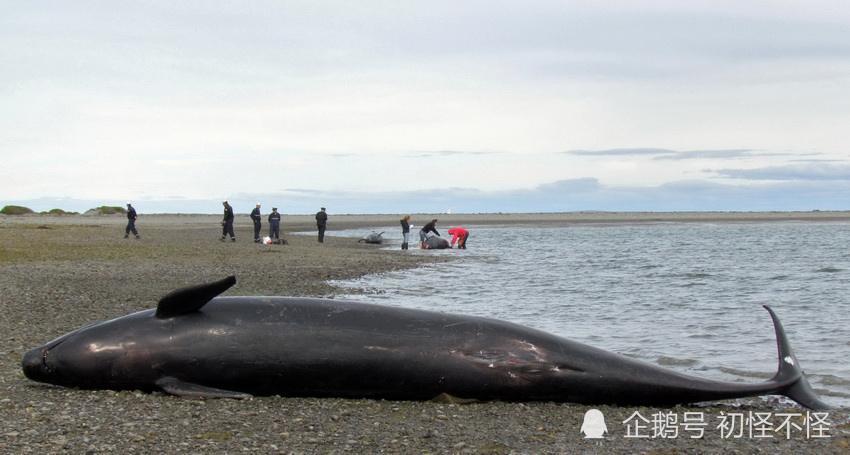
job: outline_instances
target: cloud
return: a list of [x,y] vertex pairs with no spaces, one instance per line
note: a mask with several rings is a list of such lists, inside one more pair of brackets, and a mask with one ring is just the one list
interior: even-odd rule
[[574,179],[562,180],[550,183],[543,184],[537,187],[535,191],[542,193],[562,193],[566,192],[583,193],[597,191],[602,187],[596,178],[582,178],[580,179]]
[[[687,160],[710,159],[736,159],[743,158],[789,156],[791,153],[771,152],[743,148],[739,149],[712,149],[679,151],[670,149],[658,148],[616,148],[614,149],[592,150],[575,150],[564,152],[563,153],[582,156],[651,156],[653,160]],[[804,154],[794,154],[794,156],[799,156],[818,155],[815,153],[808,153]]]
[[[680,181],[646,187],[605,185],[593,178],[559,180],[527,189],[487,191],[471,188],[436,188],[425,190],[391,192],[387,191],[357,191],[293,189],[275,193],[238,194],[227,198],[238,213],[246,214],[258,200],[266,207],[276,206],[284,213],[313,213],[324,205],[332,213],[437,213],[450,210],[456,213],[497,212],[642,211],[778,211],[845,210],[850,208],[850,169],[844,169],[849,178],[745,184],[720,183],[703,180]],[[134,206],[142,213],[220,213],[220,199],[186,199],[182,200],[133,200]],[[9,204],[23,205],[39,211],[58,207],[67,210],[82,211],[101,205],[119,205],[127,201],[83,200],[63,198],[44,198],[27,201],[3,201],[0,205]]]
[[850,165],[844,164],[838,165],[814,162],[816,163],[772,166],[748,169],[721,169],[713,171],[720,176],[735,179],[760,180],[787,181],[818,181],[843,180],[850,181]]
[[563,152],[569,154],[583,156],[652,156],[654,160],[677,160],[700,159],[734,158],[738,158],[760,156],[777,156],[782,154],[776,153],[760,152],[750,149],[731,149],[679,151],[670,149],[658,148],[617,148],[613,149],[593,150],[575,150]]
[[750,149],[722,149],[720,150],[696,150],[677,152],[671,155],[654,157],[657,160],[678,160],[701,159],[726,159],[747,158],[759,156],[781,156],[782,154],[778,153],[764,152],[760,152]]
[[831,159],[795,159],[793,160],[789,160],[790,162],[799,163],[847,163],[849,160]]
[[658,155],[669,155],[679,153],[675,151],[661,148],[617,148],[613,149],[593,150],[572,150],[561,153],[583,156],[635,156]]
[[468,151],[446,150],[440,150],[436,151],[430,151],[410,152],[404,155],[406,158],[426,158],[441,157],[464,156],[478,156],[500,154],[503,152],[487,151]]

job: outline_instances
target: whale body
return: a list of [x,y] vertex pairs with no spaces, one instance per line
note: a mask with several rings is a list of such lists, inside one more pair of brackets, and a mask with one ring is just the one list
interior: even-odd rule
[[26,376],[32,380],[86,389],[162,391],[188,397],[242,397],[268,395],[426,400],[443,394],[480,400],[545,401],[603,404],[663,406],[767,394],[782,394],[811,409],[828,409],[809,386],[775,313],[767,307],[775,327],[779,357],[779,371],[768,381],[753,384],[731,383],[697,378],[509,322],[485,318],[327,299],[272,297],[217,297],[235,283],[235,276],[216,282],[175,291],[162,298],[157,308],[85,326],[26,353],[21,363]]
[[373,232],[369,234],[358,240],[358,243],[364,242],[368,244],[383,244],[383,232],[377,233],[378,232]]
[[450,247],[448,240],[438,236],[429,236],[425,241],[427,249],[446,249]]

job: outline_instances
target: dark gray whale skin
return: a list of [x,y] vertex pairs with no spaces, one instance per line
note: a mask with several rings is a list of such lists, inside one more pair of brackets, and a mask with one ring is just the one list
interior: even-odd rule
[[446,249],[450,247],[449,241],[438,236],[432,236],[427,238],[425,242],[428,246],[428,249]]
[[71,387],[95,389],[162,391],[178,395],[197,397],[247,397],[253,395],[269,395],[426,400],[442,394],[485,400],[572,402],[576,403],[663,406],[766,394],[785,394],[807,408],[828,409],[808,385],[775,314],[768,308],[775,327],[780,360],[778,373],[769,381],[753,384],[728,383],[696,378],[519,325],[498,320],[336,300],[276,297],[214,297],[236,282],[232,277],[218,282],[176,291],[161,300],[158,308],[83,327],[26,353],[21,363],[26,376],[33,380]]
[[368,244],[383,244],[383,239],[382,235],[384,232],[377,233],[373,232],[369,234],[358,240],[358,243],[364,242]]

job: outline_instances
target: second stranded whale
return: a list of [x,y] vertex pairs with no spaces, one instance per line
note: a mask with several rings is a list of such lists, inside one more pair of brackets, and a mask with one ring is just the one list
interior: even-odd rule
[[174,291],[160,300],[158,307],[81,328],[26,353],[21,364],[27,378],[73,388],[162,391],[181,396],[238,398],[259,395],[372,398],[426,400],[442,394],[484,400],[572,402],[576,403],[662,406],[770,394],[784,395],[810,409],[828,409],[809,386],[775,313],[766,307],[773,320],[778,346],[779,368],[773,379],[755,384],[731,383],[697,378],[512,323],[492,319],[335,300],[275,297],[217,297],[237,281],[233,276],[217,282]]

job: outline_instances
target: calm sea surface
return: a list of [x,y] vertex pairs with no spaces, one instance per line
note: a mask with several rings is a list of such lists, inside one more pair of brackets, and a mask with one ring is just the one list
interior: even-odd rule
[[[734,381],[756,381],[771,377],[777,368],[775,338],[769,314],[760,306],[767,303],[775,309],[814,388],[831,404],[850,408],[850,225],[843,223],[675,223],[552,227],[470,226],[469,250],[413,251],[398,253],[461,256],[462,260],[399,272],[376,275],[336,284],[367,289],[367,295],[345,296],[359,301],[497,318],[541,329],[561,336],[702,377]],[[387,248],[398,249],[401,237],[398,225],[375,228],[386,232]],[[338,235],[361,237],[371,230],[333,232]]]

